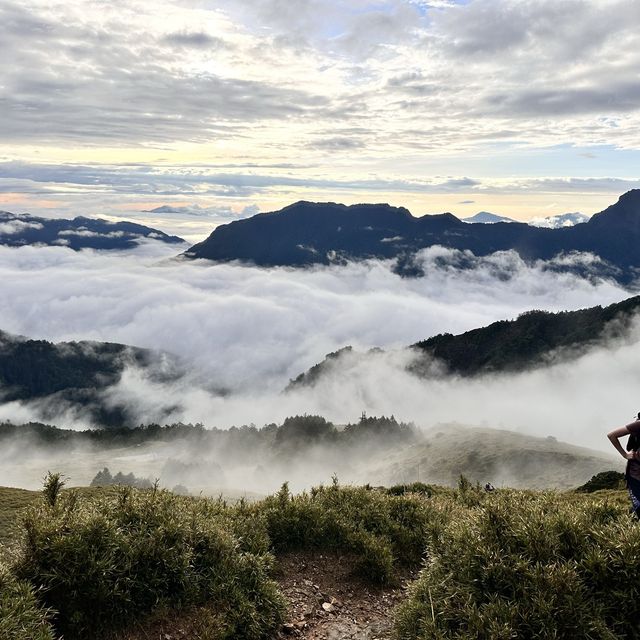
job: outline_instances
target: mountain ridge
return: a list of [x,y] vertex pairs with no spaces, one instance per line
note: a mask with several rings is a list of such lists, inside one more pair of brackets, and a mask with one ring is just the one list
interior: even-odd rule
[[[467,377],[489,373],[507,373],[546,365],[559,354],[570,359],[610,339],[623,338],[627,333],[633,318],[640,310],[640,296],[635,296],[605,307],[598,306],[572,311],[550,312],[538,310],[532,310],[522,313],[516,320],[502,320],[456,335],[445,333],[436,335],[408,346],[416,353],[416,358],[409,367],[410,372],[420,377],[429,377],[434,374],[434,361],[440,365],[446,374]],[[290,381],[287,391],[302,386],[312,386],[339,364],[339,358],[346,354],[358,357],[350,345],[324,356],[324,360],[313,366]]]
[[98,218],[90,218],[83,216],[78,216],[72,219],[58,218],[45,218],[24,214],[19,215],[6,211],[0,211],[0,245],[15,247],[30,245],[62,246],[77,250],[85,249],[106,250],[122,250],[135,248],[141,240],[150,239],[169,244],[182,244],[186,242],[177,236],[172,236],[153,228],[127,221],[112,222]]
[[[631,284],[640,272],[640,190],[633,190],[621,196],[617,202],[591,218],[588,222],[569,227],[551,228],[537,227],[519,222],[488,224],[469,224],[448,213],[414,217],[407,209],[386,204],[361,204],[348,206],[331,202],[325,203],[296,202],[278,211],[267,212],[217,227],[207,239],[193,246],[183,254],[186,258],[204,259],[220,262],[239,261],[266,267],[283,266],[303,268],[318,264],[344,263],[350,260],[392,259],[397,261],[396,270],[406,275],[421,275],[421,267],[415,260],[419,251],[434,245],[470,252],[477,256],[487,256],[499,251],[516,251],[524,261],[548,260],[573,253],[592,253],[600,258],[602,265],[592,267],[603,277],[610,277],[623,284]],[[570,269],[571,265],[562,265],[558,269]]]
[[178,374],[178,359],[169,354],[118,343],[90,341],[79,341],[54,343],[44,340],[36,340],[10,334],[0,330],[0,403],[37,401],[45,419],[48,413],[47,405],[52,404],[52,415],[58,415],[61,407],[80,408],[98,424],[109,426],[120,426],[129,420],[129,409],[123,404],[105,403],[101,394],[111,386],[118,383],[125,369],[130,366],[141,369],[153,379],[171,379]]

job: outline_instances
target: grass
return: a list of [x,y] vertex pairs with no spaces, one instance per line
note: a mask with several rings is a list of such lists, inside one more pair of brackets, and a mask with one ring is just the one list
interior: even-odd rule
[[18,534],[19,528],[19,518],[21,513],[31,504],[38,500],[40,493],[35,491],[30,491],[22,489],[0,487],[0,552],[3,547],[8,547],[14,544]]
[[42,608],[36,597],[33,588],[28,582],[17,580],[7,567],[0,563],[0,639],[5,640],[54,640],[54,632],[49,622],[50,612]]

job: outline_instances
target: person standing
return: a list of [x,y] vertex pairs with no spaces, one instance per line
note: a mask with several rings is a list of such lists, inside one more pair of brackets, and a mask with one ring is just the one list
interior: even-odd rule
[[[614,447],[627,461],[625,476],[627,486],[632,504],[632,510],[637,519],[640,519],[640,413],[638,413],[636,420],[628,425],[615,429],[608,434],[608,437]],[[620,438],[629,435],[625,451],[620,442]]]

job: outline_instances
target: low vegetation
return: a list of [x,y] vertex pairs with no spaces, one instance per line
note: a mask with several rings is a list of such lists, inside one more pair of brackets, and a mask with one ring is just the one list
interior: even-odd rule
[[179,496],[156,488],[106,487],[65,491],[60,476],[49,476],[40,499],[23,512],[21,548],[8,568],[0,568],[0,637],[7,640],[104,639],[178,616],[209,640],[274,638],[283,620],[285,604],[272,577],[273,561],[282,552],[301,549],[310,553],[337,550],[349,557],[359,575],[373,584],[393,583],[402,567],[422,568],[396,614],[396,633],[399,640],[455,639],[564,638],[623,640],[640,637],[640,597],[640,539],[623,491],[599,490],[595,493],[517,491],[504,488],[489,492],[461,477],[457,489],[417,483],[386,488],[343,487],[336,482],[293,496],[285,484],[278,493],[254,504]]
[[576,491],[586,493],[592,493],[596,491],[611,489],[615,490],[624,488],[625,484],[625,477],[623,473],[612,470],[599,473],[595,475],[587,482],[576,489]]
[[278,494],[267,498],[255,507],[265,519],[270,539],[276,550],[309,549],[326,549],[346,551],[356,555],[356,572],[375,583],[383,584],[392,581],[399,565],[418,565],[422,558],[430,530],[439,523],[439,513],[427,502],[412,494],[397,496],[367,487],[339,487],[336,479],[331,486],[317,488],[293,497],[285,484]]
[[221,502],[189,499],[160,490],[136,491],[126,487],[99,499],[84,499],[74,492],[56,492],[56,476],[50,476],[45,489],[45,500],[28,511],[24,521],[25,533],[22,553],[16,565],[16,575],[40,589],[45,603],[56,611],[55,628],[68,639],[97,638],[108,631],[124,627],[140,616],[161,608],[179,608],[208,603],[214,605],[221,621],[220,638],[267,638],[281,624],[284,604],[275,584],[269,577],[272,560],[264,528],[245,523],[252,515],[246,514],[243,522]]
[[37,599],[32,586],[28,582],[19,580],[4,566],[0,563],[0,639],[5,640],[54,640],[54,633],[49,621],[49,612],[42,607]]
[[503,490],[488,494],[467,485],[460,490],[445,525],[429,543],[429,556],[424,568],[410,589],[407,600],[401,605],[397,618],[397,637],[407,640],[478,638],[496,640],[520,638],[622,639],[639,637],[640,601],[640,540],[637,523],[630,518],[627,505],[618,499],[594,498],[579,495]]

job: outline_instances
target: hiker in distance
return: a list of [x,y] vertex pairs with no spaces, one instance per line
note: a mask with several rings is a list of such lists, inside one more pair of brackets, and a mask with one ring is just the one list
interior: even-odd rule
[[[640,519],[640,413],[638,413],[636,420],[628,425],[615,429],[608,434],[608,438],[616,449],[627,461],[625,476],[627,486],[631,500],[633,512],[636,518]],[[629,435],[625,451],[620,442],[620,438]]]

